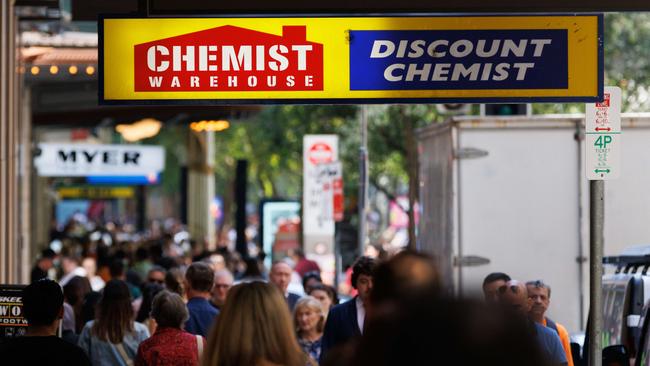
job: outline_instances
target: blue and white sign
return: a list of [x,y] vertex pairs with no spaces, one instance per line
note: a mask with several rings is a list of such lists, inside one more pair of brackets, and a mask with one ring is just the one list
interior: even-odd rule
[[568,33],[566,29],[548,29],[530,30],[420,30],[372,31],[358,30],[350,32],[350,90],[429,90],[434,89],[457,90],[512,89],[565,89],[569,87],[568,52]]

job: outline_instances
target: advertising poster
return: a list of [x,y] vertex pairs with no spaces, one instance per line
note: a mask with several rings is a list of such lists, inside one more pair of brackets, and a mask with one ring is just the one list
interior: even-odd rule
[[262,240],[262,249],[267,256],[265,260],[265,264],[269,269],[273,260],[278,260],[284,258],[288,250],[300,247],[300,203],[297,201],[279,201],[263,201],[260,203]]
[[22,292],[25,286],[19,285],[0,285],[0,338],[4,338],[21,336],[26,333],[28,324],[26,319],[23,316]]

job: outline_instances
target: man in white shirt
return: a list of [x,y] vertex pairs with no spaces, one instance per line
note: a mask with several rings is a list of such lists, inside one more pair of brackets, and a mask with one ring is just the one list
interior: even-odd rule
[[59,284],[63,287],[75,276],[83,277],[87,277],[87,272],[83,267],[79,266],[79,259],[73,256],[64,256],[61,261],[62,267],[64,273],[63,277],[59,280]]
[[350,340],[363,334],[364,326],[366,323],[366,310],[370,300],[370,296],[373,286],[373,274],[375,266],[375,260],[369,257],[360,257],[353,266],[352,281],[353,287],[358,290],[358,295],[353,299],[345,303],[336,306],[330,310],[325,327],[322,342],[322,348],[320,360],[323,361],[325,356],[328,351],[337,346],[342,345]]

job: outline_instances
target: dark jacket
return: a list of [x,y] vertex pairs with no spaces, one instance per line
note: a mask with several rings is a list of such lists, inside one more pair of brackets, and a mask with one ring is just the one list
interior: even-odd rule
[[289,306],[290,311],[293,313],[295,306],[300,298],[302,298],[298,295],[293,293],[288,293],[288,295],[286,298],[287,302]]
[[325,359],[326,353],[335,347],[343,344],[352,339],[361,335],[357,318],[356,297],[344,303],[337,305],[330,310],[326,323],[322,340],[322,348],[320,358],[321,363]]

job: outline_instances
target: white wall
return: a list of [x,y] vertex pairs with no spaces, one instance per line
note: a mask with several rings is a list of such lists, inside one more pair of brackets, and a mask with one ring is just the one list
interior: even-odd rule
[[462,129],[459,135],[460,146],[476,148],[488,151],[488,156],[477,159],[466,159],[459,161],[460,186],[460,198],[459,214],[461,227],[460,240],[463,255],[475,255],[490,258],[490,265],[463,268],[463,289],[478,292],[483,279],[489,272],[500,271],[505,272],[515,279],[524,281],[542,279],[553,288],[549,316],[566,326],[570,332],[578,330],[580,325],[579,284],[578,266],[576,261],[579,251],[579,233],[580,227],[578,211],[579,193],[578,172],[579,166],[578,145],[574,138],[575,129],[565,128]]

